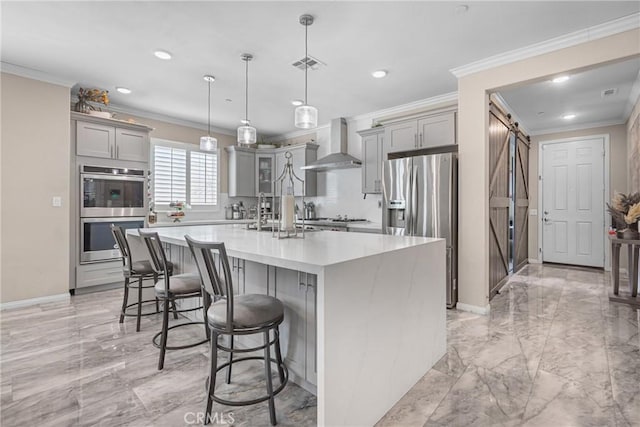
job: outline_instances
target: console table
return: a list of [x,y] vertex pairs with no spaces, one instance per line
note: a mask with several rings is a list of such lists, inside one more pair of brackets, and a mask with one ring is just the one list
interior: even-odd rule
[[[637,298],[640,250],[640,239],[627,239],[619,238],[614,235],[610,235],[609,239],[611,243],[612,271],[613,293],[609,297],[610,301],[625,303],[636,306],[640,306],[640,300]],[[626,245],[628,250],[628,265],[629,287],[629,295],[619,295],[620,275],[620,250],[622,245]]]

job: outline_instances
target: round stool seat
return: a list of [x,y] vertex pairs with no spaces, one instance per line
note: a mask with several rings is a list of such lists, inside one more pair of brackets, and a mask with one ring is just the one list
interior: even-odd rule
[[[177,295],[181,295],[199,293],[201,290],[201,279],[198,273],[183,273],[185,274],[174,275],[169,278],[169,294]],[[166,278],[161,278],[155,285],[156,295],[165,296],[165,282]]]
[[[139,261],[134,261],[131,266],[131,275],[150,275],[155,274],[151,264],[148,260],[141,260]],[[167,262],[168,269],[171,274],[173,271],[173,263]]]
[[[282,302],[274,297],[260,294],[247,294],[234,296],[233,301],[233,328],[251,328],[262,327],[273,323],[283,318],[284,314],[284,308]],[[212,304],[207,312],[207,318],[210,325],[214,327],[225,327],[227,318],[227,301],[223,299]]]

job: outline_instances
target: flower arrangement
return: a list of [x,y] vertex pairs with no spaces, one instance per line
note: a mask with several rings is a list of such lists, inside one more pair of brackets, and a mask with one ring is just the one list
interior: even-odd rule
[[[103,105],[107,106],[109,103],[108,91],[104,90],[96,89],[88,89],[80,88],[77,95],[78,99],[75,105],[75,110],[79,112],[87,113],[89,111],[97,109],[91,104],[91,102],[103,104]],[[98,111],[101,111],[99,107],[98,106]]]
[[622,193],[616,193],[611,202],[611,204],[607,204],[608,211],[612,217],[617,228],[628,230],[636,237],[638,230],[638,222],[640,219],[640,193],[637,192],[626,195]]

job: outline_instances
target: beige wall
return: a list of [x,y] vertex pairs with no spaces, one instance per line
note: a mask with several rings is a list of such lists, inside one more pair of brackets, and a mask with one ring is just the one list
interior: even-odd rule
[[[539,142],[579,137],[584,137],[596,135],[609,135],[610,156],[609,166],[610,170],[609,179],[609,190],[612,197],[615,191],[624,192],[627,188],[627,134],[625,124],[613,126],[601,127],[573,131],[531,136],[530,165],[529,182],[534,184],[530,186],[530,206],[532,210],[538,208],[538,180]],[[529,258],[538,259],[538,234],[540,221],[538,216],[529,216]]]
[[[66,293],[69,289],[69,223],[70,169],[69,92],[68,88],[2,73],[0,77],[2,114],[1,119],[1,186],[0,195],[2,212],[0,218],[2,256],[0,302],[7,302]],[[63,207],[59,208],[52,207],[52,196],[61,196]]]
[[640,192],[640,97],[636,102],[636,104],[627,123],[628,166],[628,186],[627,190],[630,192]]
[[[131,118],[140,123],[145,124],[155,129],[149,134],[153,138],[157,138],[175,141],[195,144],[199,145],[200,137],[206,135],[206,130],[189,127],[123,113],[119,113],[117,118],[124,119]],[[224,193],[228,193],[228,175],[227,171],[228,157],[223,147],[236,144],[236,137],[212,132],[211,135],[217,138],[220,149],[220,192]]]
[[559,73],[589,68],[601,64],[621,60],[640,55],[640,28],[629,31],[479,72],[460,78],[458,82],[459,110],[458,132],[459,136],[459,244],[460,248],[459,299],[461,303],[485,309],[489,301],[488,249],[489,245],[488,198],[488,94],[506,87],[545,79]]

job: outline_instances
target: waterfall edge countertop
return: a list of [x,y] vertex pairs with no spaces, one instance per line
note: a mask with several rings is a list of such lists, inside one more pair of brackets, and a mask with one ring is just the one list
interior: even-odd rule
[[[307,232],[304,238],[277,239],[273,237],[271,232],[263,231],[247,230],[245,225],[206,225],[162,227],[154,227],[153,231],[158,233],[163,242],[183,246],[187,246],[184,236],[188,235],[196,240],[224,242],[230,256],[285,268],[313,273],[317,273],[324,267],[353,260],[421,245],[431,244],[443,239],[434,238],[399,236],[359,233],[348,233],[331,231]],[[130,234],[137,235],[137,230],[127,230]]]
[[[193,271],[193,264],[184,252],[186,234],[198,240],[225,242],[229,256],[254,262],[243,263],[243,276],[247,272],[247,281],[243,284],[253,292],[273,294],[283,302],[287,311],[282,329],[285,363],[289,363],[293,381],[303,385],[305,380],[317,385],[317,418],[319,426],[355,426],[374,425],[446,352],[446,242],[442,239],[331,231],[306,232],[304,239],[274,239],[271,232],[247,230],[243,225],[219,225],[154,228],[176,257],[172,260],[179,271]],[[136,230],[127,230],[132,235],[138,234]]]

